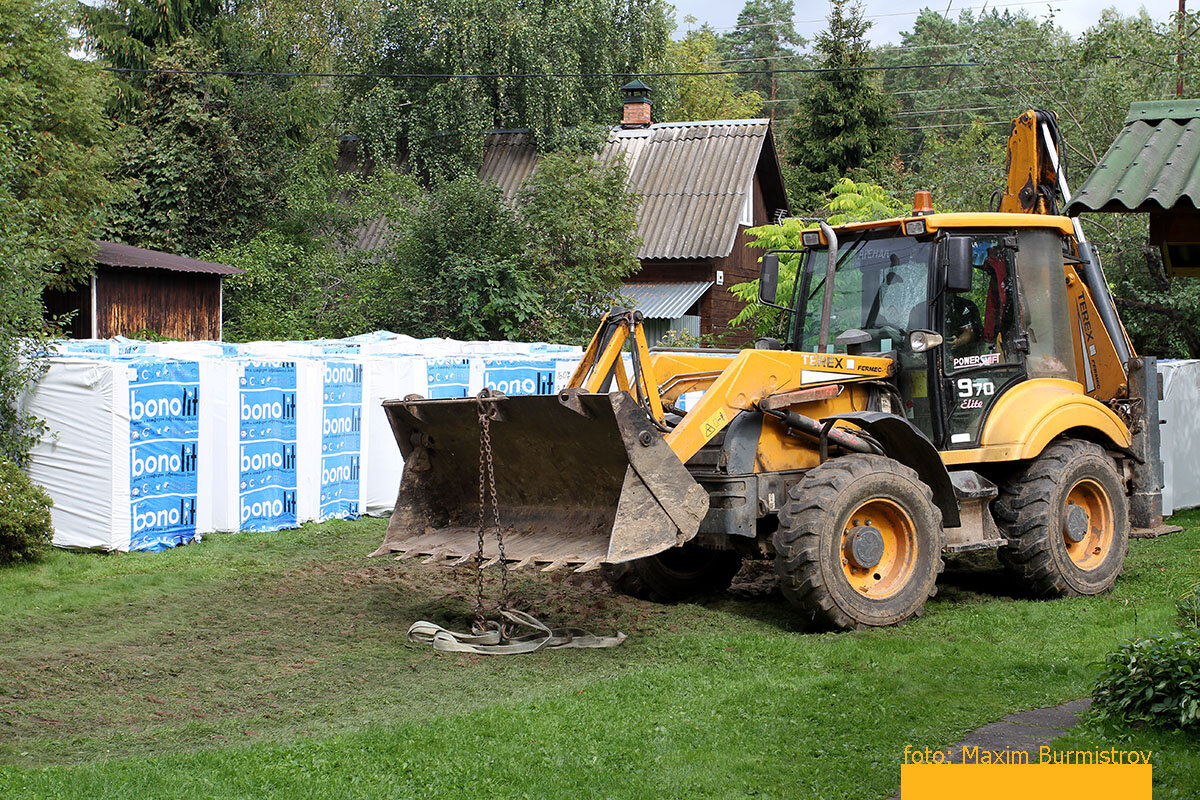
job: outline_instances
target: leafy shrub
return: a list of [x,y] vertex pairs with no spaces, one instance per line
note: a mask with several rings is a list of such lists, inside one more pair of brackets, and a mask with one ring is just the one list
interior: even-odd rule
[[1136,639],[1126,642],[1107,657],[1104,669],[1093,692],[1093,714],[1101,720],[1133,722],[1181,727],[1200,727],[1200,637],[1191,631],[1168,635]]
[[1190,631],[1200,631],[1200,585],[1197,585],[1177,600],[1177,620],[1181,628]]
[[41,488],[33,484],[13,461],[0,457],[0,564],[34,559],[41,548],[49,544],[52,536],[51,518],[49,511],[51,500]]

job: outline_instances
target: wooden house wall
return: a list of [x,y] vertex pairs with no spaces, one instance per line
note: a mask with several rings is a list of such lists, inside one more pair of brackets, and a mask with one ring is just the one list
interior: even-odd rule
[[[751,238],[746,233],[750,226],[739,225],[733,248],[729,256],[716,262],[714,269],[722,271],[724,275],[723,286],[714,286],[707,294],[712,297],[708,325],[705,319],[701,319],[701,332],[720,335],[729,330],[729,322],[746,306],[728,290],[733,285],[757,279],[759,272],[758,261],[763,251],[748,245]],[[760,182],[757,175],[754,182],[753,226],[768,224],[769,219]],[[745,329],[729,335],[727,343],[732,345],[745,343],[754,338],[753,330]]]
[[167,338],[186,340],[219,340],[221,335],[221,277],[217,275],[158,270],[101,268],[97,275],[97,319],[98,337],[105,338],[120,335],[129,336],[141,330],[151,330]]

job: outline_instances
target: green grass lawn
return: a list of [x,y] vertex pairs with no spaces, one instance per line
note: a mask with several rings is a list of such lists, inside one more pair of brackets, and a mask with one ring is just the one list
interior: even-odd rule
[[[280,533],[214,536],[200,544],[160,554],[102,555],[54,552],[41,564],[0,571],[0,798],[16,797],[660,797],[884,798],[896,791],[905,744],[946,748],[966,732],[1009,713],[1086,696],[1104,654],[1125,637],[1173,629],[1175,599],[1197,578],[1200,514],[1183,515],[1184,533],[1132,544],[1126,573],[1109,596],[1046,603],[1012,598],[993,559],[952,566],[924,617],[899,628],[840,634],[804,633],[779,595],[723,596],[702,604],[658,606],[613,595],[595,577],[521,572],[514,583],[515,604],[553,623],[629,632],[629,641],[615,650],[572,650],[506,658],[437,655],[404,639],[408,624],[421,618],[460,624],[470,608],[471,572],[364,557],[381,541],[384,521],[333,522]],[[1070,743],[1155,749],[1156,798],[1200,796],[1200,741],[1194,736],[1085,729],[1071,734]]]

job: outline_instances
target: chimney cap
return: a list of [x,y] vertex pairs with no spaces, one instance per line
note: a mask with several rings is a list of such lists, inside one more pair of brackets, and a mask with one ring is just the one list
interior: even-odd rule
[[649,95],[652,91],[651,87],[639,79],[635,79],[620,88],[626,103],[641,102],[650,103]]

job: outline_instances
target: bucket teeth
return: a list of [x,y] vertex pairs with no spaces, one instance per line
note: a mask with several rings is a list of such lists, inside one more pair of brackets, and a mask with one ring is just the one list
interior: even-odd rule
[[[574,568],[574,572],[586,572],[598,569],[603,563],[603,557],[562,557],[554,559],[532,555],[525,555],[519,559],[511,558],[506,560],[509,569],[519,569],[535,566],[545,573],[565,568]],[[421,558],[420,564],[450,567],[456,567],[473,564],[476,558],[476,552],[462,553],[452,549],[443,547],[430,551],[422,551],[418,549],[405,550],[393,556],[393,560],[397,561]],[[481,568],[490,568],[500,563],[500,556],[485,551],[485,559]]]

